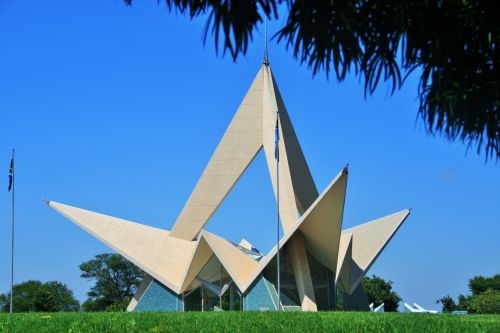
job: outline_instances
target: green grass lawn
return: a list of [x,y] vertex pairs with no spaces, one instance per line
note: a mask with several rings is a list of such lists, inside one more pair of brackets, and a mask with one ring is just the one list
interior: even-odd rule
[[63,313],[45,314],[35,313],[15,314],[11,316],[7,314],[0,314],[0,332],[80,332],[84,333],[101,332],[204,332],[325,332],[500,332],[500,315],[448,315],[381,313],[338,312],[334,313],[310,313],[290,312],[284,313],[262,312],[213,312],[207,313],[189,312],[187,313]]

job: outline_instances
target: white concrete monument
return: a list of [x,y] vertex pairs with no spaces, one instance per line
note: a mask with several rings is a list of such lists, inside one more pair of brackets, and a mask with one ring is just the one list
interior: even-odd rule
[[[306,311],[333,310],[339,307],[355,310],[368,310],[368,304],[361,283],[362,278],[409,214],[409,209],[342,231],[343,212],[348,175],[347,167],[343,168],[322,192],[318,192],[269,65],[265,61],[224,134],[173,227],[170,231],[159,229],[52,201],[47,204],[88,232],[146,272],[146,276],[129,306],[129,311],[254,310],[301,310]],[[279,243],[280,253],[280,298],[277,293],[277,247],[264,255],[244,239],[238,244],[202,230],[260,150],[264,151],[276,198],[279,202],[279,213],[284,233]],[[275,155],[275,143],[280,157],[278,164]],[[274,139],[277,125],[279,140]]]

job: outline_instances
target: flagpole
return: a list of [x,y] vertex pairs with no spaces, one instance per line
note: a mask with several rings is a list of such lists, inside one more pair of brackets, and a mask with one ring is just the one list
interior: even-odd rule
[[12,193],[12,211],[11,218],[12,216],[11,227],[11,275],[10,309],[10,314],[14,313],[13,312],[13,291],[14,269],[14,242],[15,210],[15,170],[14,165],[15,151],[13,148],[12,153],[12,179],[11,183],[12,189],[11,195]]
[[276,148],[275,146],[276,152],[276,175],[277,211],[277,265],[277,286],[278,302],[277,307],[278,305],[278,311],[281,311],[280,278],[280,248],[279,244],[280,238],[280,211],[279,213],[280,205],[279,179],[279,114],[277,111],[276,117],[277,115],[276,122]]

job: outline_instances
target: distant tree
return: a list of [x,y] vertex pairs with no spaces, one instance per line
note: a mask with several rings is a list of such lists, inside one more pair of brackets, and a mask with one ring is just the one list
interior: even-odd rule
[[497,274],[491,277],[476,276],[469,280],[468,284],[471,295],[466,296],[462,294],[458,296],[458,304],[455,303],[452,297],[447,295],[436,302],[443,304],[443,312],[449,312],[455,310],[465,310],[471,313],[500,314],[500,274]]
[[445,296],[440,299],[436,300],[436,303],[441,303],[442,305],[442,312],[446,312],[447,313],[457,310],[457,306],[455,302],[451,296],[450,295],[446,295],[448,296]]
[[[72,291],[63,283],[56,281],[50,281],[45,283],[35,280],[30,280],[13,286],[13,308],[15,312],[49,312],[76,311],[80,311],[80,304],[73,296]],[[0,295],[1,312],[9,312],[10,306],[10,293]]]
[[[500,158],[500,23],[496,1],[476,0],[459,1],[455,0],[428,1],[416,0],[264,0],[240,1],[218,0],[204,1],[164,0],[169,9],[192,18],[206,15],[205,40],[209,32],[213,33],[216,47],[230,52],[233,59],[246,53],[254,32],[265,17],[279,20],[281,27],[274,37],[292,51],[293,56],[316,72],[321,71],[334,75],[338,81],[343,81],[349,74],[358,76],[363,83],[367,94],[373,93],[381,80],[391,83],[392,92],[401,87],[408,76],[413,73],[419,76],[418,93],[418,112],[430,133],[438,133],[451,140],[458,140],[479,151],[484,148],[485,155]],[[130,5],[135,0],[123,0]]]
[[469,288],[473,295],[481,294],[485,292],[489,289],[500,291],[500,274],[497,274],[492,277],[475,276],[474,278],[470,279],[468,284]]
[[364,277],[362,281],[362,285],[368,298],[368,302],[374,304],[374,306],[378,306],[384,303],[384,308],[386,312],[397,312],[398,305],[401,300],[400,296],[392,290],[393,281],[386,281],[378,276],[372,275],[372,277]]
[[37,311],[50,312],[67,311],[71,312],[80,310],[80,304],[74,297],[72,291],[68,289],[66,285],[56,281],[49,281],[41,286],[35,293],[34,304]]
[[89,297],[82,305],[84,311],[109,311],[107,310],[121,311],[125,310],[131,298],[134,294],[142,279],[144,274],[140,269],[118,254],[103,253],[98,255],[93,259],[83,263],[79,266],[81,271],[81,277],[95,283],[87,294]]

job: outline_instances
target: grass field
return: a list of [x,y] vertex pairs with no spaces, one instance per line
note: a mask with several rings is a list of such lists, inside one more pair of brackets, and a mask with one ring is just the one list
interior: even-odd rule
[[351,312],[323,313],[308,313],[290,312],[286,313],[260,312],[251,312],[201,313],[189,312],[187,313],[60,313],[50,314],[30,313],[9,315],[5,314],[0,314],[0,332],[73,332],[91,333],[96,332],[205,332],[328,332],[500,332],[500,316],[488,315],[444,315],[383,313],[355,313]]

